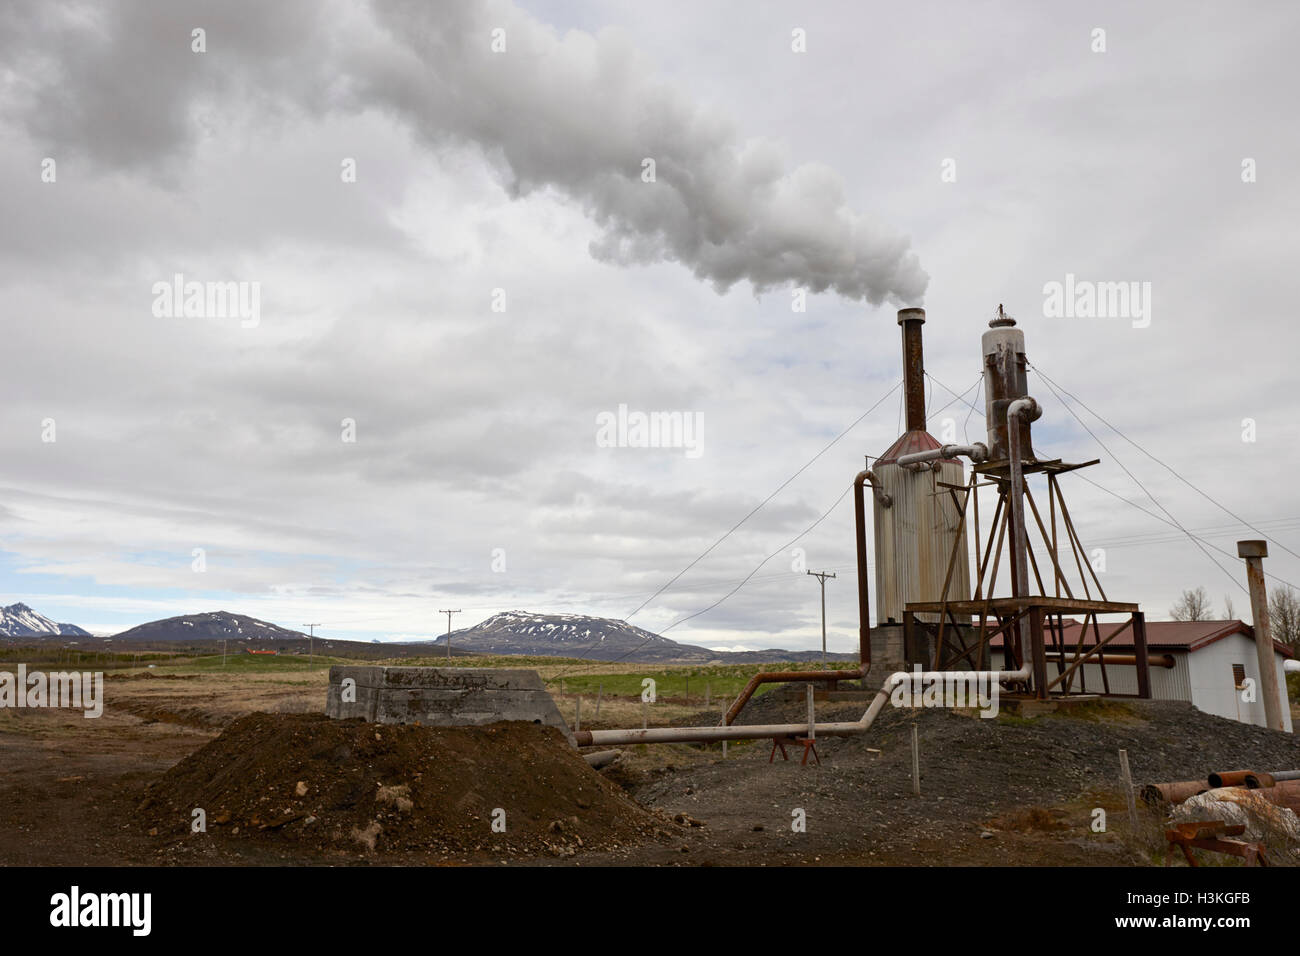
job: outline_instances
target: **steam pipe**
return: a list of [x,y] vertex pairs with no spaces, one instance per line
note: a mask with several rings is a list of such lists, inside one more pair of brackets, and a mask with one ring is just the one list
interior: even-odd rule
[[863,470],[854,479],[856,552],[859,606],[859,650],[860,676],[865,678],[869,671],[871,662],[869,589],[867,570],[867,556],[864,484],[870,481],[878,497],[883,495],[882,506],[889,507],[893,502],[876,485],[876,477],[871,470]]
[[938,448],[900,456],[895,463],[904,468],[939,459],[950,459],[960,455],[970,458],[975,463],[980,463],[988,459],[988,450],[985,444],[979,442],[969,445],[945,444]]
[[[617,730],[578,731],[574,735],[577,746],[613,746],[648,743],[707,742],[729,740],[774,738],[802,736],[810,732],[807,721],[800,723],[736,726],[645,728]],[[895,686],[905,681],[946,680],[957,674],[970,678],[1003,681],[1024,681],[1031,676],[1031,667],[1025,666],[1015,671],[991,671],[957,672],[950,671],[896,672],[886,679],[859,721],[814,723],[811,732],[816,736],[853,736],[863,734],[870,728],[889,699]]]
[[[1023,502],[1024,482],[1021,442],[1020,420],[1023,416],[1028,423],[1041,416],[1041,408],[1032,397],[1026,396],[1012,401],[1007,410],[1010,475],[1010,508],[1014,534],[1014,562],[1013,597],[1024,598],[1029,594],[1027,554],[1027,535]],[[1017,623],[1022,662],[1031,661],[1034,672],[1035,693],[1041,698],[1046,692],[1046,663],[1040,648],[1031,638],[1025,616],[1021,615]],[[1024,654],[1027,646],[1030,654]]]
[[[1138,661],[1137,654],[1113,653],[1102,653],[1090,655],[1085,662],[1090,664],[1100,662],[1108,665],[1112,664],[1119,665],[1136,665]],[[1148,659],[1148,666],[1172,669],[1177,665],[1173,654],[1149,654]]]
[[762,672],[753,676],[725,714],[722,724],[730,725],[746,704],[760,685],[767,683],[810,682],[822,681],[829,682],[858,679],[865,676],[862,667],[842,670],[837,669],[791,672]]
[[870,668],[869,590],[867,576],[866,530],[864,485],[870,483],[877,499],[883,507],[891,507],[892,499],[879,488],[875,474],[869,469],[860,472],[854,479],[856,541],[859,602],[859,665],[856,669],[811,671],[761,672],[751,678],[723,717],[723,726],[730,726],[760,686],[765,683],[855,680],[866,677]]

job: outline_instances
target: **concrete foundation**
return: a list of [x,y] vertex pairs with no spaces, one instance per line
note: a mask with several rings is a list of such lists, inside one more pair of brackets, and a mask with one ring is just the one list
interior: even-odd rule
[[556,727],[574,744],[572,733],[536,671],[523,669],[337,665],[330,668],[326,715],[338,719],[359,718],[378,723],[418,723],[431,726],[481,725],[504,721],[522,721]]

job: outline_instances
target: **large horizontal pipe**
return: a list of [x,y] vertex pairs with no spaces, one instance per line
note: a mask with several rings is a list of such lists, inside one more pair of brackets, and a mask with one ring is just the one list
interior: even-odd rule
[[1300,813],[1300,781],[1288,781],[1268,788],[1264,788],[1253,791],[1271,803]]
[[1182,781],[1173,783],[1149,784],[1143,787],[1140,792],[1141,799],[1150,806],[1156,806],[1163,803],[1176,804],[1181,803],[1192,796],[1205,792],[1208,788],[1204,781]]
[[1255,789],[1270,787],[1280,784],[1290,785],[1300,782],[1300,770],[1289,770],[1287,771],[1277,771],[1269,773],[1248,773],[1245,778],[1245,784],[1248,788]]
[[586,753],[582,755],[584,760],[595,769],[599,769],[613,762],[621,756],[622,751],[612,749]]
[[[1113,653],[1103,653],[1089,655],[1083,663],[1088,664],[1096,664],[1099,660],[1106,665],[1137,665],[1137,655],[1133,654]],[[1172,654],[1151,654],[1148,658],[1149,666],[1173,669],[1176,665],[1176,660]],[[1054,652],[1048,651],[1048,661],[1051,662],[1057,659]],[[1072,658],[1067,657],[1067,661]]]
[[960,455],[970,458],[973,462],[978,463],[985,461],[988,457],[987,445],[978,442],[970,445],[946,444],[934,449],[913,453],[899,457],[896,462],[900,467],[911,467],[939,459],[952,459]]
[[759,687],[765,683],[857,680],[866,677],[870,669],[869,587],[867,574],[865,485],[870,484],[881,506],[887,508],[892,505],[892,499],[880,489],[874,472],[867,468],[856,475],[853,484],[855,508],[855,523],[859,610],[859,666],[855,669],[831,671],[807,671],[763,672],[751,678],[726,713],[723,720],[724,725],[731,725]]
[[814,682],[821,681],[834,682],[858,679],[865,675],[860,667],[854,669],[777,672],[762,672],[753,676],[724,716],[724,724],[731,725],[758,687],[765,683],[800,682]]
[[[574,734],[578,746],[614,746],[644,743],[704,742],[798,736],[809,734],[809,722],[804,723],[739,726],[641,728],[622,730],[579,731]],[[816,723],[811,726],[815,736],[852,736],[864,733],[869,729],[888,700],[894,687],[906,681],[926,681],[945,680],[957,672],[967,678],[1003,681],[1023,681],[1029,678],[1032,669],[1027,666],[1015,671],[969,671],[965,672],[937,671],[896,672],[887,678],[861,718],[855,722]]]
[[1256,776],[1255,771],[1243,770],[1211,773],[1207,777],[1210,788],[1247,786],[1247,777]]
[[1284,672],[1290,673],[1291,672],[1300,672],[1300,660],[1286,660],[1284,663]]

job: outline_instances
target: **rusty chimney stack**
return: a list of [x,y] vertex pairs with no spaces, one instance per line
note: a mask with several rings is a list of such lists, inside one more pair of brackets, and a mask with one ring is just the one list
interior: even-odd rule
[[897,322],[902,328],[904,390],[906,409],[906,431],[925,431],[926,427],[923,349],[922,340],[922,326],[925,322],[925,310],[921,308],[908,308],[897,311]]

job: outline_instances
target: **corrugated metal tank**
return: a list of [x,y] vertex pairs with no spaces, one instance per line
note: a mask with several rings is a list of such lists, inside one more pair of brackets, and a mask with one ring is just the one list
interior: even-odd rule
[[[961,540],[947,595],[948,601],[970,600],[970,570],[965,527],[959,536],[960,516],[956,502],[964,501],[964,492],[947,488],[944,484],[965,485],[964,467],[958,460],[940,460],[915,471],[895,464],[899,456],[941,447],[939,442],[925,431],[913,430],[901,437],[873,466],[879,490],[890,496],[891,506],[883,507],[878,497],[872,500],[876,563],[875,574],[878,622],[902,621],[905,603],[943,600],[943,587],[955,541]],[[924,621],[938,621],[938,615],[918,615]],[[960,624],[969,621],[958,616]]]

